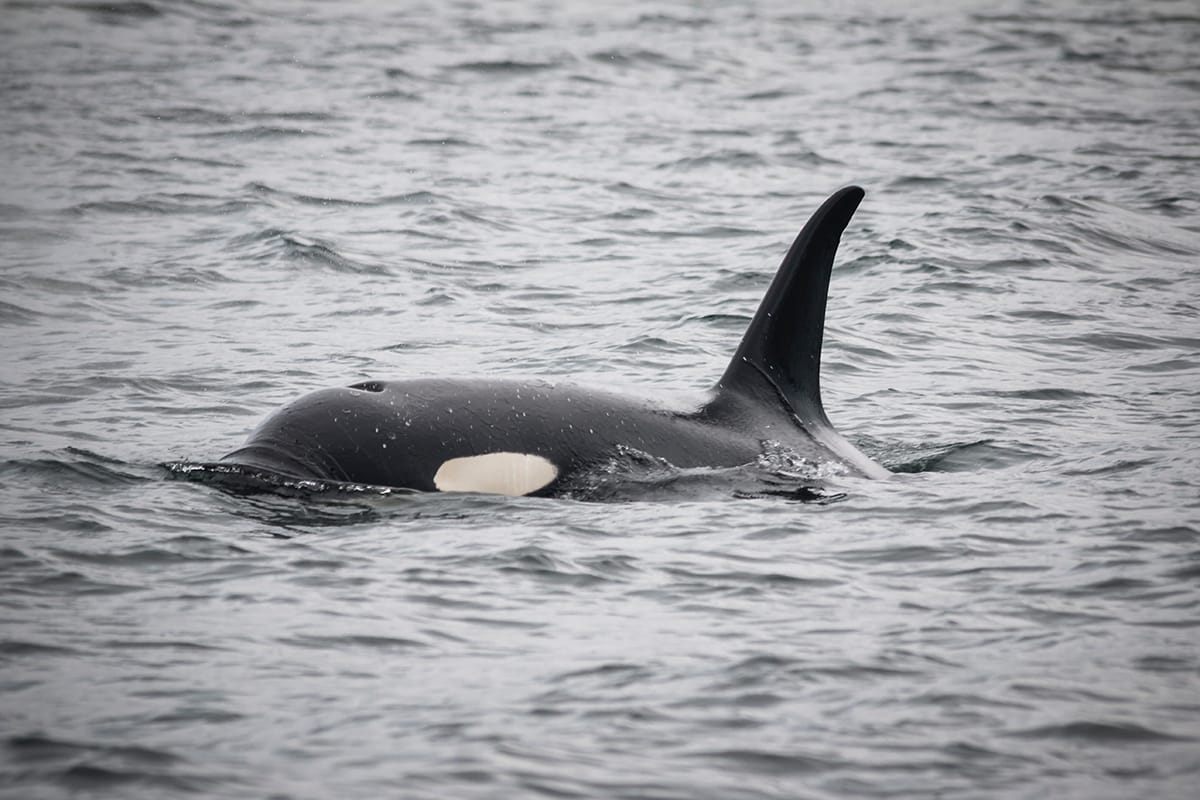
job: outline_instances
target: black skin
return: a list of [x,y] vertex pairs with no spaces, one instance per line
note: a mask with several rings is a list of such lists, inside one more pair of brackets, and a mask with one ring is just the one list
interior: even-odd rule
[[611,460],[624,446],[663,459],[678,467],[735,466],[753,462],[763,451],[763,441],[772,440],[802,452],[822,449],[784,414],[769,412],[750,401],[708,406],[695,413],[683,414],[655,408],[611,393],[571,385],[536,382],[427,379],[391,382],[377,381],[314,392],[280,409],[251,434],[247,444],[222,459],[227,462],[296,478],[327,480],[435,491],[434,474],[449,459],[492,452],[515,452],[542,456],[559,468],[559,478],[535,494],[553,495],[577,475]]
[[227,464],[280,476],[435,491],[434,475],[449,459],[503,452],[539,455],[556,466],[558,478],[535,494],[552,495],[569,488],[570,479],[611,460],[627,448],[679,467],[734,467],[755,462],[770,441],[812,461],[835,461],[860,476],[881,477],[889,474],[840,436],[827,419],[820,398],[820,360],[829,279],[841,235],[864,194],[859,187],[847,187],[832,195],[812,216],[789,250],[709,403],[693,413],[672,412],[599,390],[540,382],[425,379],[404,381],[374,381],[311,393],[282,408],[252,433],[246,445],[221,460]]

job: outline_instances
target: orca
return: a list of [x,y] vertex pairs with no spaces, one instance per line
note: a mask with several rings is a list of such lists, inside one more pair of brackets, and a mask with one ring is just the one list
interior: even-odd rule
[[792,244],[730,363],[705,404],[692,411],[674,411],[598,389],[541,380],[488,380],[433,378],[370,381],[316,391],[285,405],[254,430],[244,445],[225,456],[219,464],[243,473],[261,472],[287,479],[389,487],[432,492],[476,492],[515,495],[555,496],[568,493],[582,475],[611,463],[620,453],[637,453],[682,469],[698,467],[734,467],[756,463],[768,448],[783,448],[804,461],[835,464],[834,471],[866,477],[883,477],[890,474],[835,431],[822,406],[819,376],[829,278],[841,235],[865,194],[854,185],[835,193],[816,211]]

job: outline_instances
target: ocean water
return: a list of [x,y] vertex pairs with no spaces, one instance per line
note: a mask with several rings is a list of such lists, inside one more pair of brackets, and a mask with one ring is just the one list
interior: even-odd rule
[[[804,798],[1192,798],[1200,785],[1200,20],[1194,2],[638,2],[8,2],[0,7],[0,789],[3,797]],[[722,481],[660,468],[602,502],[455,495],[296,497],[238,494],[172,476],[163,463],[219,458],[278,405],[314,389],[372,378],[460,375],[569,377],[687,407],[718,378],[791,238],[827,193],[853,182],[869,194],[846,233],[833,276],[823,368],[827,412],[842,432],[898,474],[884,481],[833,479],[818,503],[747,497]]]

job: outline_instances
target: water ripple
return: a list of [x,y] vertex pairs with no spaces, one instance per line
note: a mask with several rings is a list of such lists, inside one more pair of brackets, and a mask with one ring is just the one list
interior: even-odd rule
[[[1200,192],[1200,85],[1194,70],[1199,17],[1186,1],[814,6],[761,2],[703,7],[348,3],[14,2],[0,12],[0,131],[7,184],[0,210],[0,409],[0,592],[4,779],[11,795],[661,798],[1192,796],[1196,779],[1200,511],[1195,408],[1200,408]],[[269,409],[315,387],[433,374],[573,376],[691,402],[719,376],[792,237],[829,191],[854,181],[869,191],[836,254],[821,367],[825,408],[843,433],[898,475],[874,482],[830,473],[772,448],[746,468],[684,471],[630,450],[599,467],[571,500],[434,495],[276,478],[200,460],[231,450]]]

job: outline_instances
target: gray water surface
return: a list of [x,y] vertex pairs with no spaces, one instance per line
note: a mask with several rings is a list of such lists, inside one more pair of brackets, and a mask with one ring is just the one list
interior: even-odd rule
[[[800,798],[1193,798],[1200,779],[1200,17],[1193,2],[536,3],[203,2],[0,4],[0,620],[0,793],[7,797]],[[720,376],[791,238],[827,193],[855,182],[869,195],[846,233],[833,276],[823,370],[826,410],[845,435],[899,474],[887,481],[833,480],[824,503],[751,498],[670,470],[646,477],[650,491],[607,503],[444,495],[305,498],[239,495],[170,477],[162,462],[219,458],[277,406],[310,390],[377,377],[490,375],[569,377],[687,408]]]

